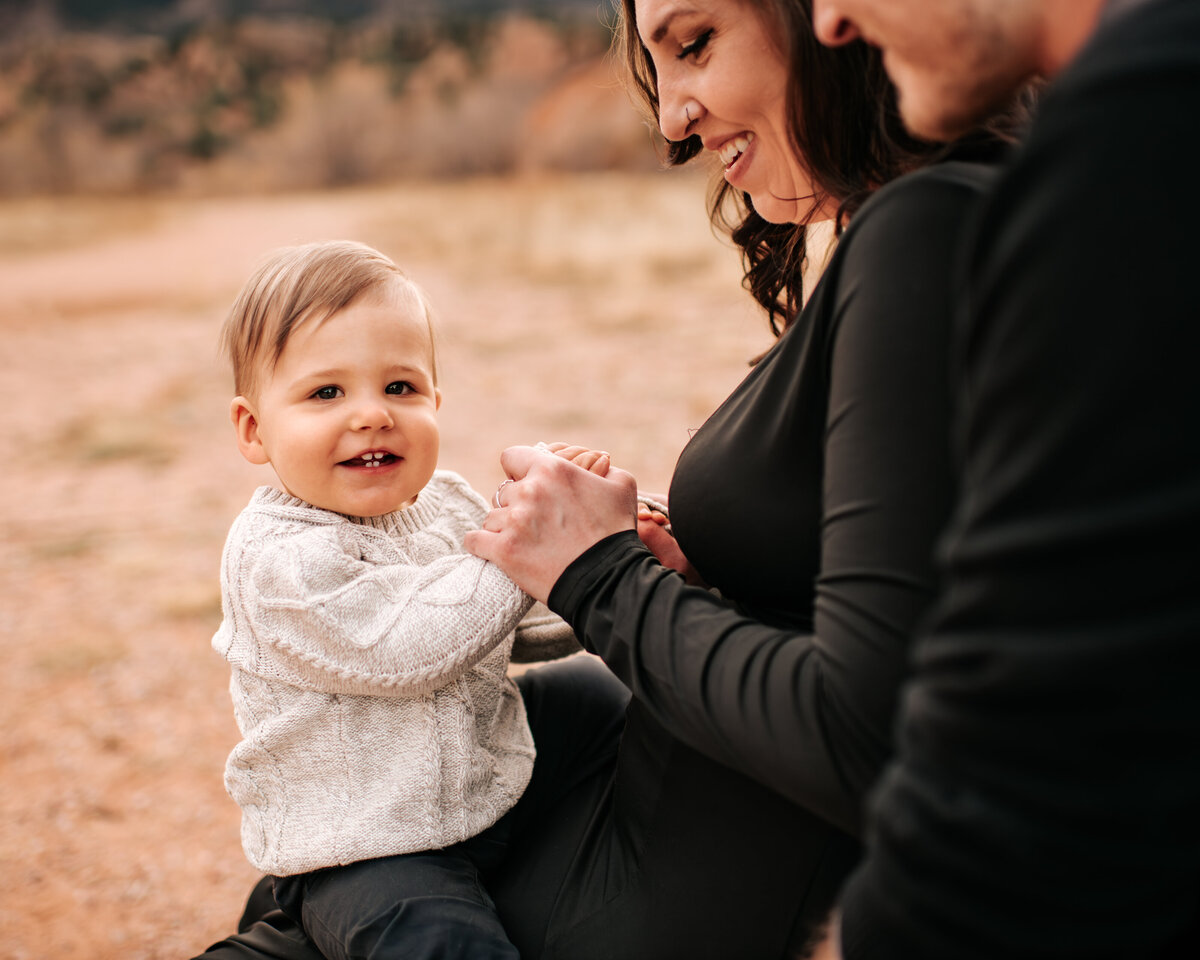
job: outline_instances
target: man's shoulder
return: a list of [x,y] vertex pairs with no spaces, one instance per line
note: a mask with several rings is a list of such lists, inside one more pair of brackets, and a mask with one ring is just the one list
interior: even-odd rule
[[1157,232],[1156,217],[1194,220],[1191,183],[1193,156],[1200,141],[1195,119],[1200,111],[1200,4],[1192,0],[1147,0],[1105,20],[1077,56],[1043,90],[1033,124],[994,195],[988,217],[1007,222],[1036,206],[1041,209],[1040,227],[1076,240],[1087,230],[1102,235],[1118,223],[1136,237],[1139,223]]
[[[1200,68],[1200,5],[1193,0],[1145,0],[1116,12],[1102,21],[1081,51],[1051,83],[1047,96],[1050,102],[1101,81],[1111,93],[1111,83],[1118,78],[1165,76],[1176,84]],[[1163,108],[1171,108],[1171,104],[1164,101]]]

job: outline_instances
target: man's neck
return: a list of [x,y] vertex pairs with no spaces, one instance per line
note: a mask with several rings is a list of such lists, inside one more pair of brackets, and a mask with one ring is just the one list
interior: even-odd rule
[[1146,0],[1048,0],[1042,6],[1042,18],[1041,73],[1047,77],[1052,77],[1062,70],[1080,51],[1090,38],[1101,21],[1102,15],[1107,16],[1109,6],[1122,4],[1127,6],[1143,2]]

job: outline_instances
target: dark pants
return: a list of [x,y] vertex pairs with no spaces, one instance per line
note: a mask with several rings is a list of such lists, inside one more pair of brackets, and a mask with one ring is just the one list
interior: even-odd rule
[[452,960],[518,960],[517,950],[511,945],[479,876],[502,851],[485,833],[445,849],[361,861],[345,866],[274,879],[273,890],[276,904],[294,922],[298,922],[327,960],[344,960],[425,957]]
[[[263,878],[251,893],[236,934],[208,948],[203,959],[337,960],[342,957],[384,957],[392,954],[360,950],[363,940],[380,938],[403,946],[395,955],[407,958],[515,957],[486,890],[509,848],[538,833],[542,817],[577,796],[581,784],[611,776],[630,694],[599,662],[581,657],[543,667],[518,677],[538,752],[532,779],[518,805],[483,834],[443,851],[384,858],[290,878]],[[453,952],[448,946],[469,937],[477,951]]]
[[[486,834],[505,851],[496,869],[484,869],[483,879],[510,939],[524,960],[706,960],[777,958],[797,952],[812,926],[823,918],[858,851],[849,838],[760,785],[688,748],[662,729],[597,660],[578,658],[531,671],[519,679],[538,750],[532,781],[518,805]],[[301,930],[261,894],[253,895],[237,935],[211,947],[204,959],[321,960]]]

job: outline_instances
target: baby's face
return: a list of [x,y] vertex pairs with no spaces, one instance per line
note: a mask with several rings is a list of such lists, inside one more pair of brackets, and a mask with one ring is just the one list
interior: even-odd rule
[[320,323],[303,323],[290,337],[273,372],[269,373],[253,411],[257,440],[287,492],[318,507],[353,516],[378,516],[412,504],[437,467],[439,432],[436,416],[441,397],[434,384],[433,351],[428,323],[418,299],[399,282],[370,293]]

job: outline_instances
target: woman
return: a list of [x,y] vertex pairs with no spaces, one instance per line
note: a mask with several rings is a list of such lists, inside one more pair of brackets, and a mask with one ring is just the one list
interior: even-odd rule
[[[673,531],[690,567],[722,596],[689,584],[651,555],[635,533],[634,479],[613,470],[605,480],[528,447],[505,451],[502,504],[467,544],[571,622],[581,639],[633,693],[604,831],[643,840],[634,869],[588,901],[556,912],[546,954],[558,957],[776,957],[795,950],[826,909],[856,854],[863,798],[891,751],[891,720],[906,667],[907,641],[935,588],[933,545],[951,504],[948,389],[953,267],[960,231],[990,172],[982,165],[946,159],[1001,154],[1002,138],[983,131],[949,149],[917,142],[903,133],[878,53],[861,43],[831,51],[813,40],[809,0],[624,0],[622,41],[634,78],[678,163],[707,150],[724,168],[713,217],[738,204],[731,230],[748,266],[746,284],[782,335],[691,441],[679,459],[668,498]],[[847,224],[823,277],[803,310],[804,223],[825,217]],[[581,882],[569,875],[562,889],[575,897]]]
[[[635,482],[617,469],[603,479],[532,447],[506,450],[501,462],[513,481],[497,492],[498,508],[468,544],[562,614],[609,669],[587,658],[532,671],[520,679],[539,753],[532,784],[508,820],[508,841],[485,881],[523,958],[754,958],[798,954],[856,858],[863,797],[889,753],[891,719],[905,668],[907,639],[934,589],[933,544],[950,502],[947,378],[952,269],[959,231],[988,175],[981,166],[945,160],[944,151],[903,136],[877,52],[860,43],[829,51],[814,41],[809,0],[624,0],[621,41],[636,83],[680,163],[706,149],[720,157],[724,183],[712,206],[717,221],[733,210],[732,237],[744,249],[749,291],[765,309],[780,339],[692,440],[679,460],[669,499],[675,546],[653,528],[645,536],[672,565],[694,571],[720,593],[690,584],[643,545],[635,530]],[[251,902],[242,934],[213,949],[217,956],[315,957],[301,935],[264,900]],[[820,283],[802,310],[805,223],[831,217],[846,229]],[[982,134],[972,149],[997,150],[998,140]],[[880,189],[918,166],[927,169]]]

